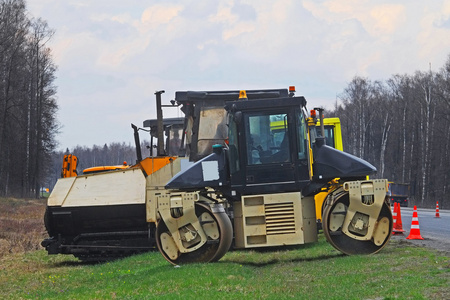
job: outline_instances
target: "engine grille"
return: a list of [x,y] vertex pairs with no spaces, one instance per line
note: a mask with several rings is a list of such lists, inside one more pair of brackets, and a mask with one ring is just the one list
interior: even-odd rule
[[274,203],[272,204],[265,204],[265,208],[266,228],[267,235],[271,235],[288,234],[295,233],[295,224],[294,207],[293,203]]

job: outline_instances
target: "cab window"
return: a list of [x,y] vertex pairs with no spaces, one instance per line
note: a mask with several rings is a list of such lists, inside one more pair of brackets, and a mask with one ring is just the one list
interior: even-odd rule
[[307,139],[306,126],[305,119],[302,114],[299,114],[298,123],[298,159],[306,159],[307,157]]
[[246,135],[247,139],[246,143],[247,155],[247,161],[248,165],[253,165],[271,163],[278,163],[285,162],[290,160],[289,135],[289,131],[287,119],[288,115],[286,113],[274,114],[264,113],[266,114],[254,114],[246,116],[245,121]]
[[229,120],[229,130],[228,141],[230,157],[230,171],[232,175],[240,170],[240,163],[238,150],[239,148],[238,137],[239,139],[238,130],[238,126],[234,120]]
[[325,139],[326,145],[330,146],[331,147],[335,148],[334,130],[334,126],[326,125],[324,126],[325,134]]

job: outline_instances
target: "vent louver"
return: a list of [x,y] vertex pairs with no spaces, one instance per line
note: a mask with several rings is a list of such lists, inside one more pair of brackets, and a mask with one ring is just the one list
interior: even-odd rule
[[275,203],[271,204],[265,204],[266,228],[267,235],[290,234],[296,232],[295,228],[295,224],[294,207],[293,203]]

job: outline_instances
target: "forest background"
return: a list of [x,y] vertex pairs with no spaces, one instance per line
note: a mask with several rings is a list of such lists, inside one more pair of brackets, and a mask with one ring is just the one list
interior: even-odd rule
[[[450,186],[450,54],[445,64],[436,72],[417,71],[413,74],[396,74],[385,80],[375,80],[357,76],[338,94],[334,108],[325,111],[326,118],[334,116],[341,118],[344,150],[372,163],[378,170],[377,178],[387,178],[391,181],[411,184],[411,198],[416,205],[433,207],[438,200],[442,209],[450,204],[446,196]],[[80,160],[79,170],[96,165],[114,165],[126,162],[133,164],[136,159],[134,146],[120,142],[89,147],[81,146],[57,152],[57,136],[61,125],[56,117],[58,106],[56,98],[57,89],[54,83],[57,68],[52,59],[51,52],[46,44],[54,34],[45,21],[28,17],[24,1],[0,1],[0,196],[27,197],[39,197],[42,188],[52,188],[61,174],[62,156],[67,152],[77,155]],[[147,153],[148,141],[141,144],[142,153]]]

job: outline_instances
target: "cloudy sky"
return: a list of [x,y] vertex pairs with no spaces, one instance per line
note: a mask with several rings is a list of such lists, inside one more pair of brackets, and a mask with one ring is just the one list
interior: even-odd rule
[[[415,70],[427,71],[430,65],[433,71],[438,71],[444,64],[450,53],[450,0],[444,0],[302,0],[189,0],[185,1],[99,0],[27,0],[28,10],[33,17],[45,19],[56,32],[50,44],[58,68],[57,77],[59,111],[58,118],[62,126],[58,139],[60,149],[71,148],[77,145],[89,146],[115,142],[133,143],[131,123],[141,126],[144,119],[156,118],[154,91],[165,90],[163,102],[168,104],[178,90],[206,90],[280,88],[296,85],[297,95],[306,96],[309,107],[322,106],[331,108],[339,95],[355,75],[364,76],[374,80],[386,80],[394,74],[412,74]],[[181,114],[176,109],[165,110],[165,116],[172,118]]]

